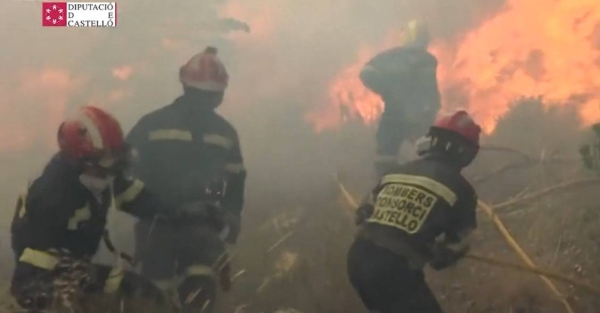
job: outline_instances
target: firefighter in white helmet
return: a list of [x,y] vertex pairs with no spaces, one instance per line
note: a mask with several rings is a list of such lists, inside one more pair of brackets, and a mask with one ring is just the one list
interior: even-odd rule
[[142,273],[166,288],[176,289],[184,310],[194,310],[206,306],[203,312],[211,312],[220,285],[223,290],[229,290],[229,265],[225,243],[235,244],[240,230],[240,214],[242,210],[246,172],[244,167],[237,133],[234,127],[215,111],[222,101],[228,82],[228,74],[214,47],[210,47],[193,57],[180,69],[180,80],[185,92],[170,105],[150,113],[140,119],[125,139],[138,151],[139,159],[134,168],[135,175],[144,181],[149,189],[161,197],[162,201],[176,211],[199,207],[205,209],[205,217],[189,220],[187,224],[172,227],[148,220],[139,222],[136,229],[136,241],[137,257],[142,261]]
[[408,23],[404,36],[403,44],[398,47],[379,53],[365,65],[360,74],[360,79],[366,87],[380,95],[385,104],[384,111],[381,117],[377,133],[377,141],[376,171],[379,177],[398,162],[398,151],[404,140],[414,141],[417,137],[424,133],[434,120],[441,106],[436,74],[437,58],[427,51],[430,40],[429,32],[425,24],[419,21],[413,20]]

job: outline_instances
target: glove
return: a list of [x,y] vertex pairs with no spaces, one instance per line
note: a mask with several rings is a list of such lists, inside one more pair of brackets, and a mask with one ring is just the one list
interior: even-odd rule
[[228,244],[234,245],[237,241],[237,238],[241,230],[241,221],[240,217],[236,214],[232,213],[226,213],[223,217],[224,224],[227,231],[224,241]]
[[356,212],[355,221],[356,226],[361,225],[373,214],[374,210],[373,206],[369,205],[365,205],[358,208]]
[[462,242],[452,243],[446,241],[439,243],[435,243],[431,251],[432,257],[429,263],[432,268],[436,270],[441,270],[449,267],[456,263],[460,259],[469,251],[470,247],[468,244]]

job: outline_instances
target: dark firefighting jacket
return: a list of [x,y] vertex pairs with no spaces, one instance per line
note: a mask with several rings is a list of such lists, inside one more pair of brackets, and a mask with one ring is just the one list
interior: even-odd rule
[[57,263],[56,253],[67,253],[72,257],[78,259],[89,259],[96,253],[105,230],[108,211],[112,207],[142,218],[150,218],[161,211],[160,203],[144,189],[144,184],[138,180],[131,180],[121,177],[115,180],[112,190],[108,187],[98,199],[79,182],[80,171],[62,157],[56,154],[45,168],[41,176],[34,180],[18,200],[11,227],[13,250],[18,261],[48,270],[52,269]]
[[431,53],[421,48],[406,46],[401,46],[380,53],[370,60],[361,71],[360,77],[364,85],[380,95],[386,104],[382,118],[389,117],[418,117],[424,112],[430,112],[437,113],[441,106],[436,74],[437,60]]
[[477,197],[473,188],[460,173],[459,169],[431,156],[401,165],[383,177],[363,205],[372,208],[372,214],[367,218],[358,235],[368,239],[377,245],[382,246],[408,258],[418,269],[432,258],[431,250],[437,237],[443,234],[451,239],[459,239],[471,230],[476,227],[476,213]]
[[198,105],[186,102],[181,96],[174,103],[142,117],[125,139],[138,151],[139,158],[134,168],[135,175],[144,181],[150,190],[160,196],[163,202],[174,208],[180,208],[187,204],[208,200],[207,191],[221,181],[225,183],[223,197],[219,199],[222,210],[239,216],[243,206],[245,179],[246,175],[237,133],[233,126],[222,117],[212,110],[203,108]]

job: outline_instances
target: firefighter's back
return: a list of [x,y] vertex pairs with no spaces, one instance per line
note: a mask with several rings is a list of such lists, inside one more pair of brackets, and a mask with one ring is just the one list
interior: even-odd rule
[[377,243],[409,257],[416,253],[416,258],[425,262],[429,253],[428,249],[433,243],[436,237],[445,232],[459,227],[458,223],[471,215],[466,209],[463,213],[462,208],[470,208],[460,204],[475,199],[475,193],[472,187],[464,178],[457,169],[449,166],[434,158],[423,158],[400,166],[382,178],[379,191],[374,201],[375,211],[364,226],[363,232]]
[[421,107],[427,106],[437,111],[439,104],[435,96],[438,94],[436,78],[437,59],[426,50],[408,46],[401,46],[383,52],[374,57],[365,68],[375,71],[371,74],[364,70],[361,77],[366,85],[381,96],[386,104],[385,109],[386,114],[399,114],[405,112],[412,114]]
[[175,103],[151,113],[141,119],[135,132],[130,133],[130,138],[138,149],[140,157],[134,172],[143,180],[150,190],[161,196],[170,205],[176,207],[195,201],[201,200],[205,189],[213,181],[222,177],[230,151],[237,143],[237,134],[234,128],[224,119],[213,111],[208,111],[201,114],[188,114],[176,99]]

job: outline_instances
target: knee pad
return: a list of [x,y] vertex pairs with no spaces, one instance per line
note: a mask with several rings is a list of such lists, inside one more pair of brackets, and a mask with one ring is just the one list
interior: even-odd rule
[[217,297],[217,292],[218,284],[214,276],[202,275],[204,276],[189,276],[184,279],[178,287],[178,293],[182,309],[182,313],[194,312],[195,313],[209,313],[213,311]]

